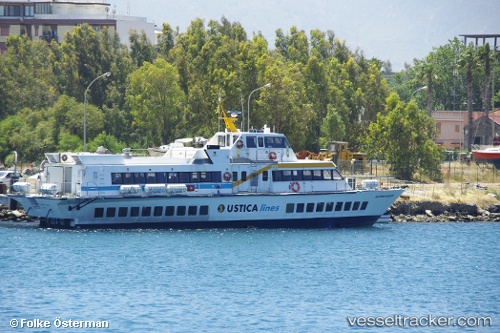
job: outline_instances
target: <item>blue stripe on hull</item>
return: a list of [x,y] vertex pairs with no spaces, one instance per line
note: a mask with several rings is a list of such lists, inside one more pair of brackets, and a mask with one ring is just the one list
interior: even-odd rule
[[324,229],[371,226],[378,220],[379,216],[366,216],[362,217],[341,218],[301,219],[275,220],[264,220],[242,221],[238,220],[232,221],[206,221],[184,222],[149,222],[101,224],[78,225],[70,228],[69,223],[60,220],[56,221],[49,220],[40,222],[40,227],[52,227],[74,229],[209,229],[232,228],[251,228],[274,229],[284,228],[301,229]]

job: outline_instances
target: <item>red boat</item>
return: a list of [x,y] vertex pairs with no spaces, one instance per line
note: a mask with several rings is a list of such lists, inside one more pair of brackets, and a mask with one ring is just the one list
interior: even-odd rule
[[500,147],[497,146],[492,148],[488,148],[481,150],[472,151],[472,154],[475,161],[480,162],[484,162],[493,164],[497,169],[500,169]]

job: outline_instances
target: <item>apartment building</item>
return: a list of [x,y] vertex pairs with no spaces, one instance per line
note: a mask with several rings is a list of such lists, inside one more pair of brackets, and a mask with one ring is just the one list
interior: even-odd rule
[[110,4],[102,0],[72,0],[68,1],[54,0],[40,0],[36,1],[24,0],[0,0],[0,52],[6,52],[5,42],[10,34],[20,35],[27,34],[31,39],[62,42],[66,33],[74,30],[76,26],[86,23],[98,32],[105,26],[112,33],[117,32],[122,42],[128,45],[129,30],[134,29],[138,32],[144,31],[152,42],[156,43],[155,28],[154,23],[148,22],[147,18],[121,15],[117,15],[116,10],[112,8]]

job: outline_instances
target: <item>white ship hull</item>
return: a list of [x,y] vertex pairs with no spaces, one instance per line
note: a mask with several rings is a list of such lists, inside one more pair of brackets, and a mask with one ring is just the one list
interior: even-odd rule
[[404,191],[396,188],[395,190],[375,190],[306,194],[273,194],[269,195],[257,194],[236,195],[232,196],[190,197],[105,198],[81,199],[61,199],[49,197],[32,198],[19,196],[13,198],[29,209],[28,215],[39,217],[41,226],[48,227],[77,228],[161,228],[188,229],[217,228],[244,228],[248,227],[267,228],[326,228],[360,226],[369,226],[376,222],[390,204]]

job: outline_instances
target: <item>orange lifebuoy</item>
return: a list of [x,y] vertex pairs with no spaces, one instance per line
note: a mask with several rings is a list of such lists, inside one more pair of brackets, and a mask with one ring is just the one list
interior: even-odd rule
[[291,188],[293,192],[299,192],[300,190],[300,186],[299,182],[295,181],[291,183]]
[[269,159],[271,160],[275,160],[277,158],[277,154],[274,152],[270,152],[269,155]]
[[226,181],[230,181],[231,179],[231,174],[229,172],[225,172],[223,176],[224,180]]
[[242,140],[240,139],[241,140],[237,140],[236,145],[237,148],[239,149],[243,148],[244,144]]

